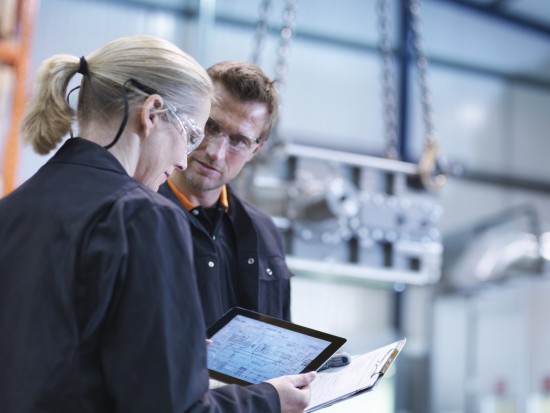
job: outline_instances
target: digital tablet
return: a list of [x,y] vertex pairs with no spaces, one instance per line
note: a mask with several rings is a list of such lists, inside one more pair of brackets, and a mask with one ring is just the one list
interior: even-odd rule
[[212,341],[207,350],[210,378],[224,382],[243,385],[256,384],[275,377],[317,370],[345,343],[346,339],[238,307],[234,307],[208,329],[208,336]]

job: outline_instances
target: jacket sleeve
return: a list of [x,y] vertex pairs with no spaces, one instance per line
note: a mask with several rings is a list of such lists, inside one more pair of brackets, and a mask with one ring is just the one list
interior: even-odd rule
[[280,401],[276,390],[270,383],[261,383],[256,385],[246,387],[242,387],[237,385],[227,385],[211,391],[191,409],[188,413],[209,413],[214,412],[218,413],[233,412],[237,413],[240,412],[280,412]]
[[[188,223],[184,215],[174,207],[149,205],[132,212],[131,219],[112,217],[110,221],[120,222],[120,233],[124,234],[122,260],[109,263],[119,267],[117,281],[112,286],[111,299],[103,328],[100,357],[107,389],[113,399],[118,413],[167,412],[278,412],[280,408],[278,396],[274,387],[266,383],[246,388],[233,386],[215,391],[208,391],[208,372],[206,366],[205,328],[196,285],[191,252],[191,238]],[[115,211],[111,214],[127,215],[127,211]]]

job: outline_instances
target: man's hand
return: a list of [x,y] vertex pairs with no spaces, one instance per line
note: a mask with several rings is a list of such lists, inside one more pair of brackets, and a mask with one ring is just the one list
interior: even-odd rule
[[297,375],[289,375],[276,378],[266,381],[275,387],[279,395],[281,407],[281,413],[301,413],[309,404],[311,395],[311,391],[309,385],[316,377],[316,372],[311,372]]

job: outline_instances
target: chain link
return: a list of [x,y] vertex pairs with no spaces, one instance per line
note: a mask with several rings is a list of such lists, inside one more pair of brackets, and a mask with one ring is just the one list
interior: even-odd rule
[[421,95],[420,99],[422,107],[423,118],[425,130],[425,144],[435,146],[438,142],[437,134],[435,129],[434,118],[435,118],[432,103],[432,97],[428,83],[428,60],[425,54],[425,46],[421,31],[420,13],[421,5],[418,0],[410,0],[410,25],[414,50],[415,54],[418,80]]
[[390,159],[399,159],[398,138],[397,104],[397,92],[395,86],[395,72],[394,55],[390,38],[389,5],[388,0],[378,0],[376,7],[379,34],[380,38],[378,47],[382,62],[382,97],[384,128],[384,133],[386,146],[385,153],[386,157]]
[[415,54],[420,94],[425,132],[424,152],[419,162],[419,170],[421,180],[425,188],[433,190],[441,188],[447,181],[447,175],[449,172],[449,166],[444,156],[440,153],[439,146],[439,141],[434,122],[435,117],[432,102],[432,95],[429,88],[428,81],[428,60],[425,54],[425,46],[421,31],[420,12],[421,7],[420,0],[410,0],[410,25],[414,50]]
[[[419,176],[425,188],[430,189],[437,189],[444,185],[446,181],[448,169],[439,151],[438,137],[434,125],[434,112],[432,104],[432,96],[428,84],[428,60],[424,51],[425,47],[421,32],[420,11],[420,0],[409,0],[409,25],[416,67],[425,133],[423,153],[419,162]],[[389,0],[379,0],[377,4],[378,29],[380,34],[379,49],[382,61],[382,92],[386,146],[386,158],[399,160],[398,136],[397,97],[394,75],[394,54],[391,46],[389,20]]]
[[[379,0],[377,4],[378,26],[380,38],[378,46],[382,61],[382,92],[386,146],[386,157],[397,159],[398,155],[398,145],[397,97],[395,75],[394,55],[390,37],[389,0]],[[434,112],[432,104],[432,97],[428,83],[428,60],[424,51],[424,41],[421,33],[420,12],[420,2],[416,0],[410,0],[410,23],[420,94],[425,132],[425,144],[437,144],[437,136],[434,124]]]
[[[286,77],[288,70],[288,57],[290,53],[290,47],[295,27],[295,20],[297,0],[286,0],[285,8],[283,12],[283,27],[281,28],[278,48],[277,51],[277,61],[275,69],[275,82],[280,93],[284,89]],[[263,0],[260,6],[259,17],[253,42],[253,48],[251,56],[251,61],[259,66],[259,63],[269,25],[268,21],[271,10],[272,0]]]
[[288,57],[290,53],[290,46],[295,27],[295,20],[297,0],[287,0],[283,14],[283,26],[280,33],[280,37],[278,49],[278,58],[275,70],[276,73],[275,78],[276,85],[278,89],[279,95],[283,92],[285,85],[286,77],[288,70]]
[[251,56],[251,60],[254,64],[259,65],[260,61],[261,53],[263,49],[265,39],[268,29],[268,20],[271,10],[271,0],[263,0],[260,6],[259,18],[256,26],[256,30],[255,35],[253,41],[253,50]]
[[[279,118],[273,130],[267,146],[254,157],[250,163],[252,168],[257,163],[265,162],[279,156],[284,156],[283,149],[286,143],[286,138],[280,131],[280,124],[282,101],[281,97],[285,84],[288,71],[288,57],[290,53],[290,47],[295,28],[295,20],[297,4],[297,0],[286,0],[285,7],[283,11],[283,21],[281,29],[279,33],[279,40],[277,52],[277,59],[275,69],[274,84],[278,92]],[[264,0],[261,5],[259,21],[256,27],[256,31],[252,56],[253,62],[257,64],[262,51],[265,36],[268,30],[267,22],[271,9],[271,0]]]

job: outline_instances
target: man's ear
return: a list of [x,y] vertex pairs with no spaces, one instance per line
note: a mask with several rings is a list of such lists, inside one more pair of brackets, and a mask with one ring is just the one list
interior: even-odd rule
[[147,97],[143,103],[141,112],[140,117],[141,125],[145,136],[148,136],[155,127],[160,120],[160,116],[159,109],[161,109],[163,105],[163,99],[158,94],[154,94]]

